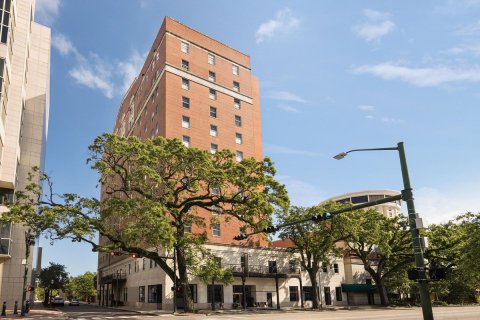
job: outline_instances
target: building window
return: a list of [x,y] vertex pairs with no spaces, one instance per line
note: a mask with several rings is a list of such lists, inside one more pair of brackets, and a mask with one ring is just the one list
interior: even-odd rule
[[215,72],[209,71],[208,79],[213,82],[217,81],[216,80],[216,76]]
[[187,116],[182,116],[182,127],[185,128],[190,128],[190,118]]
[[217,97],[216,92],[214,89],[209,89],[209,98],[213,100],[216,100]]
[[182,107],[187,108],[187,110],[190,106],[190,98],[186,97],[182,97]]
[[182,41],[181,44],[181,50],[183,53],[187,53],[188,55],[189,51],[189,44],[186,42]]
[[131,264],[128,264],[128,273],[130,276],[131,272]]
[[195,284],[190,284],[190,290],[191,298],[194,303],[197,303],[197,285]]
[[142,261],[142,270],[145,270],[146,266],[146,258],[143,258]]
[[[10,255],[11,250],[12,236],[12,223],[10,222],[5,222],[0,225],[0,255]],[[2,205],[9,201],[7,199],[6,201],[2,201]]]
[[186,71],[188,71],[190,69],[190,65],[187,60],[182,60],[182,69]]
[[233,90],[239,92],[240,90],[240,86],[239,82],[233,81]]
[[237,65],[232,65],[232,73],[235,75],[239,75],[239,66]]
[[6,103],[7,103],[6,99],[7,97],[5,93],[4,95],[4,91],[6,94],[7,89],[4,82],[5,59],[1,58],[0,59],[0,94],[1,114],[1,118],[5,128],[6,112]]
[[325,274],[326,273],[328,272],[328,269],[326,265],[322,266],[322,270]]
[[182,142],[184,146],[189,147],[190,147],[190,137],[188,136],[184,136],[186,135],[182,136]]
[[8,35],[11,7],[11,0],[7,0],[5,1],[1,1],[0,6],[0,16],[1,22],[0,29],[1,27],[0,39],[1,43],[7,44]]
[[289,291],[290,301],[292,302],[297,301],[299,300],[298,291],[298,286],[289,286]]
[[212,65],[215,65],[215,55],[214,55],[210,53],[208,53],[208,63]]
[[339,273],[339,267],[337,263],[336,263],[332,266],[334,267],[334,271],[335,273]]
[[186,90],[189,90],[189,80],[184,78],[182,78],[182,88]]
[[160,284],[156,285],[149,285],[148,288],[148,303],[161,303],[162,301],[162,285]]
[[220,224],[216,223],[217,224],[212,224],[212,232],[213,236],[219,236],[221,235],[220,230]]
[[277,273],[277,265],[276,261],[268,261],[268,265],[269,273]]
[[307,301],[313,301],[313,291],[312,286],[303,286],[304,300]]
[[210,150],[211,154],[215,154],[218,150],[218,145],[216,144],[211,144],[211,146]]
[[[211,210],[212,210],[212,214],[216,215],[220,215],[222,212],[222,211],[221,207],[214,205],[212,205]],[[219,233],[218,235],[220,235]]]
[[236,135],[235,140],[236,144],[241,144],[243,143],[242,134],[238,133],[236,133]]
[[210,117],[216,118],[217,116],[217,108],[210,106]]
[[235,125],[239,127],[243,126],[242,125],[241,116],[235,115]]
[[335,288],[336,294],[336,300],[338,301],[342,301],[342,289],[341,287],[337,287]]
[[210,135],[214,137],[217,137],[218,133],[217,126],[215,125],[210,125]]
[[213,186],[211,188],[211,194],[217,196],[221,195],[220,194],[220,187],[217,185]]
[[241,103],[240,99],[234,98],[234,106],[236,109],[240,109],[241,107]]
[[139,300],[137,301],[141,302],[145,302],[145,286],[139,286],[139,298],[138,296]]
[[192,223],[190,222],[185,222],[184,225],[184,233],[192,233]]
[[239,151],[236,151],[236,160],[237,162],[241,162],[243,159],[243,152]]
[[223,291],[223,285],[214,285],[212,288],[212,285],[207,285],[207,303],[212,303],[212,292],[213,290],[214,302],[215,303],[222,303],[224,302]]
[[126,302],[128,301],[128,288],[123,288],[123,301]]

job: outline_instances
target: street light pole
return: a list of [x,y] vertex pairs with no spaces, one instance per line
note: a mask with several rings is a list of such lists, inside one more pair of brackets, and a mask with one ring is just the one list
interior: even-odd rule
[[422,310],[424,320],[434,320],[433,315],[431,301],[429,293],[428,281],[426,277],[426,270],[423,252],[422,240],[416,223],[420,217],[415,211],[413,194],[409,176],[407,164],[403,142],[398,142],[397,147],[383,148],[359,149],[355,149],[339,154],[333,157],[338,160],[343,159],[348,153],[362,151],[373,151],[396,150],[399,152],[400,163],[404,188],[402,191],[402,200],[406,202],[408,211],[410,231],[413,243],[415,265],[419,273],[420,296],[421,300]]

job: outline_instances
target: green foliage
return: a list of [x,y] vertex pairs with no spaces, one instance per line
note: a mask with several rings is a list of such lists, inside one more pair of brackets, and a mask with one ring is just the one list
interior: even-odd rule
[[90,297],[96,296],[96,273],[87,272],[81,275],[74,277],[70,277],[69,281],[65,289],[69,297],[75,297],[84,301],[88,301]]
[[[313,289],[313,308],[319,308],[319,298],[317,294],[317,283],[316,276],[321,264],[329,264],[330,258],[340,253],[335,244],[342,237],[337,228],[336,219],[324,221],[318,223],[308,222],[300,224],[296,224],[283,228],[280,233],[280,238],[292,240],[293,246],[290,251],[299,253],[300,257],[300,263],[305,270],[309,273]],[[337,209],[342,205],[335,203],[330,203],[323,206],[315,206],[307,208],[292,206],[288,212],[280,212],[278,218],[281,224],[285,224],[312,217],[327,212]]]
[[430,246],[426,254],[432,267],[444,267],[447,271],[447,275],[446,279],[432,284],[431,288],[436,300],[454,304],[473,303],[476,301],[476,292],[480,287],[480,271],[478,271],[478,259],[480,252],[480,213],[473,214],[469,212],[443,224],[433,225],[429,226],[426,234],[429,238]]
[[341,214],[337,216],[337,223],[341,228],[341,232],[347,252],[355,257],[359,258],[363,264],[365,269],[371,276],[378,288],[382,304],[387,306],[389,302],[385,282],[388,278],[393,277],[399,272],[405,272],[405,267],[413,262],[413,252],[411,239],[409,231],[407,230],[408,222],[407,218],[403,216],[399,216],[395,218],[388,218],[383,215],[374,209],[358,210],[347,213]]
[[[71,194],[55,195],[50,178],[35,168],[29,177],[30,183],[25,190],[17,193],[17,200],[1,220],[19,222],[27,225],[38,233],[44,232],[51,240],[69,238],[73,241],[82,241],[90,243],[95,251],[106,252],[116,250],[127,253],[136,253],[154,261],[173,279],[175,275],[171,267],[163,258],[166,252],[176,251],[179,273],[178,283],[188,290],[188,272],[193,273],[192,267],[202,265],[199,249],[207,239],[206,231],[198,233],[187,233],[185,228],[191,225],[201,230],[208,230],[212,222],[201,213],[221,209],[222,215],[217,219],[235,219],[243,223],[242,230],[261,230],[271,223],[271,215],[277,211],[288,210],[289,202],[285,188],[274,179],[275,169],[269,157],[257,162],[253,157],[237,163],[232,152],[223,150],[214,154],[194,148],[187,148],[177,139],[156,138],[142,141],[135,137],[122,138],[112,134],[104,134],[95,139],[94,143],[89,147],[90,155],[87,161],[99,174],[99,181],[102,185],[102,201]],[[103,244],[97,244],[95,236],[99,232]],[[45,183],[43,190],[38,180]]]
[[38,277],[40,281],[39,286],[43,288],[56,289],[64,289],[66,284],[68,283],[68,273],[65,269],[65,266],[57,263],[50,262],[49,266],[41,269]]

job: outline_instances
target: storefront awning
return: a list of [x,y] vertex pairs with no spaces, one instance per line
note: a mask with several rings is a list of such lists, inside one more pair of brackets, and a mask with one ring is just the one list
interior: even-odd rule
[[376,286],[369,284],[342,284],[341,287],[342,287],[342,291],[346,292],[365,293],[372,293],[376,291]]

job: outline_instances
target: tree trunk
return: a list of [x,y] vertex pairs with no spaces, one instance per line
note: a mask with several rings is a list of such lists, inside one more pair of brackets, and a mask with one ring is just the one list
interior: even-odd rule
[[389,301],[385,284],[384,285],[384,280],[381,278],[379,276],[377,280],[376,278],[376,282],[379,293],[380,298],[382,307],[383,306],[387,306],[389,305]]
[[312,304],[312,308],[315,309],[320,309],[321,305],[319,301],[318,288],[319,283],[317,281],[317,276],[319,268],[317,267],[311,267],[313,268],[308,268],[307,271],[309,275],[312,286],[312,297],[313,299]]
[[177,261],[181,291],[183,295],[184,304],[185,312],[193,312],[193,300],[191,299],[190,288],[188,280],[187,265],[185,258],[185,253],[183,248],[177,248]]

